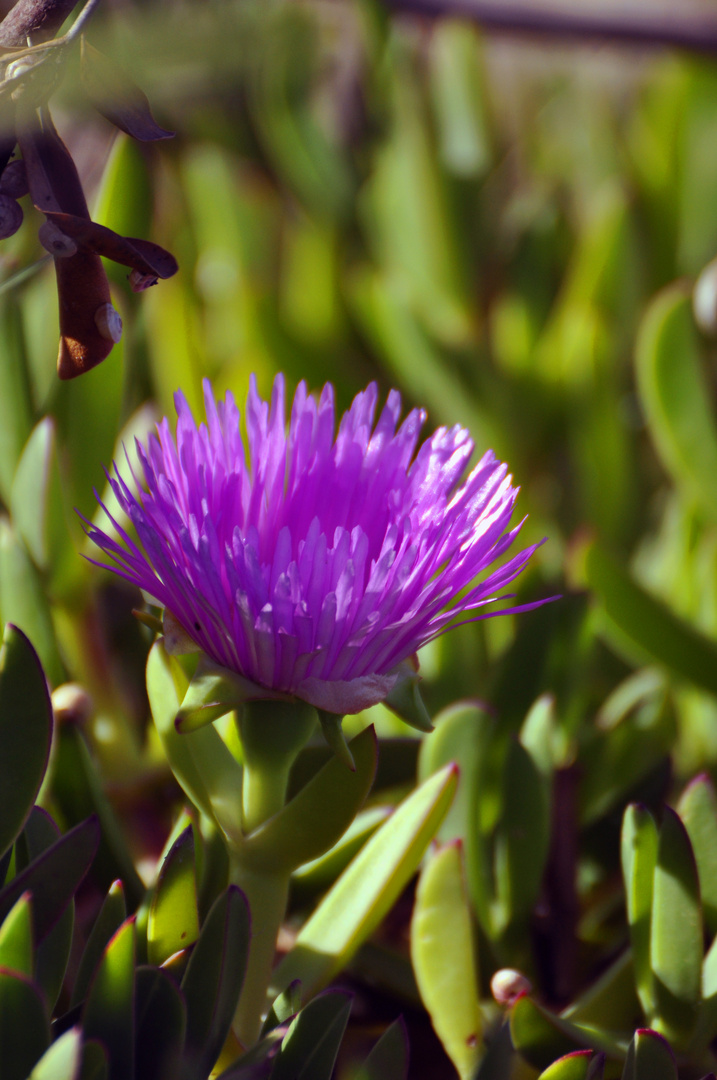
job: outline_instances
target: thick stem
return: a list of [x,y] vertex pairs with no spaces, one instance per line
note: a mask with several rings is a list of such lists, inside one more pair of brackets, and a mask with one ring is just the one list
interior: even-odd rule
[[244,1047],[250,1048],[259,1037],[263,1016],[267,1007],[267,993],[270,982],[278,934],[285,914],[289,887],[289,875],[258,871],[244,867],[238,858],[231,868],[231,881],[242,889],[248,900],[251,916],[251,937],[247,970],[233,1025],[235,1034]]
[[242,807],[243,829],[245,833],[251,832],[272,816],[281,810],[284,804],[290,768],[290,763],[273,769],[255,769],[245,766],[242,785]]
[[713,14],[648,15],[642,12],[602,12],[599,7],[576,11],[569,8],[540,7],[523,3],[502,3],[495,0],[384,0],[386,7],[393,12],[432,17],[456,17],[474,20],[486,30],[574,41],[598,41],[637,46],[667,46],[698,53],[714,54],[717,50],[717,22]]
[[0,45],[4,46],[21,47],[27,45],[27,38],[31,36],[35,42],[47,40],[55,35],[77,4],[79,0],[19,0],[0,23]]
[[[317,725],[317,710],[301,702],[269,701],[249,702],[239,711],[239,728],[244,758],[242,790],[243,832],[252,833],[284,807],[290,768]],[[258,1039],[267,998],[278,934],[285,915],[289,885],[289,873],[245,864],[240,848],[232,855],[231,880],[243,890],[248,900],[251,917],[251,936],[247,971],[234,1022],[234,1032],[247,1049]]]

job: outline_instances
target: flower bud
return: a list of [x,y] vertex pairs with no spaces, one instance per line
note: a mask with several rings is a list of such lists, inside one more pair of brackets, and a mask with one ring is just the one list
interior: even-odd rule
[[504,968],[495,972],[491,980],[491,990],[494,1000],[501,1006],[511,1006],[523,993],[529,993],[532,989],[532,985],[529,979],[522,973],[514,969]]
[[43,247],[56,258],[66,258],[75,255],[78,249],[74,241],[63,233],[52,221],[47,221],[39,228],[38,237]]
[[695,284],[692,297],[693,311],[696,323],[702,332],[711,337],[717,336],[717,259],[715,259],[702,270]]
[[14,199],[18,199],[28,194],[29,188],[24,160],[16,159],[9,162],[5,167],[0,176],[0,193],[8,196]]
[[0,239],[5,239],[15,234],[21,226],[23,219],[23,213],[22,209],[15,199],[5,194],[0,193]]
[[121,317],[110,303],[105,303],[96,310],[94,317],[97,328],[102,336],[111,341],[117,344],[121,339],[123,326]]
[[55,689],[51,696],[51,701],[55,720],[58,725],[72,724],[82,727],[87,723],[93,712],[94,707],[92,699],[87,691],[79,683],[63,683]]

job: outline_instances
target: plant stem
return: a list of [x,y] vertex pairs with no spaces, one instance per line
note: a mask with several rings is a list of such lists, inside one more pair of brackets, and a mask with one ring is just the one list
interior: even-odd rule
[[244,1047],[250,1048],[259,1037],[263,1015],[267,1004],[267,992],[271,977],[277,937],[285,914],[289,887],[289,874],[265,872],[243,866],[238,857],[231,867],[231,881],[242,889],[247,898],[251,914],[251,940],[247,970],[233,1025],[235,1034]]
[[[238,715],[239,729],[244,758],[242,789],[242,827],[245,834],[254,832],[265,822],[283,809],[291,766],[317,726],[317,714],[314,708],[301,702],[284,702],[268,700],[244,704]],[[242,851],[240,846],[231,857],[230,878],[245,892],[251,915],[251,936],[247,971],[234,1021],[234,1032],[244,1047],[249,1048],[258,1039],[267,998],[278,934],[285,914],[289,887],[289,871],[272,869],[271,864],[258,865],[255,859],[249,864],[242,859]]]
[[674,16],[646,15],[641,12],[615,13],[588,9],[580,11],[515,3],[502,3],[497,0],[384,0],[386,7],[393,12],[432,17],[458,17],[474,21],[487,30],[576,41],[594,40],[636,46],[668,46],[698,53],[713,54],[717,51],[717,18],[712,14],[699,13]]

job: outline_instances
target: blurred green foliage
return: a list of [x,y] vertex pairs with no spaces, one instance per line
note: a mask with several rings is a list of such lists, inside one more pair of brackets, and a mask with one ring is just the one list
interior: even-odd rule
[[[122,809],[132,859],[155,860],[176,820],[166,798],[168,762],[148,717],[143,670],[151,635],[129,615],[138,597],[79,557],[89,553],[75,509],[92,518],[108,465],[172,408],[172,394],[180,386],[198,415],[203,376],[243,401],[251,371],[265,394],[277,369],[316,388],[332,380],[342,409],[372,377],[429,410],[429,424],[466,424],[480,451],[491,445],[520,482],[525,541],[547,538],[519,592],[522,602],[560,592],[562,600],[527,614],[464,626],[429,647],[422,658],[426,701],[440,723],[418,752],[422,780],[455,758],[464,766],[456,801],[438,836],[463,843],[465,896],[458,880],[456,848],[441,849],[451,879],[427,876],[419,891],[419,916],[430,925],[434,903],[468,904],[476,936],[476,986],[455,1006],[428,993],[426,1003],[449,1049],[479,994],[486,1043],[454,1053],[462,1076],[480,1058],[478,1077],[535,1077],[560,1055],[581,1047],[604,1052],[624,1077],[673,1076],[661,1040],[631,1033],[648,1022],[674,1041],[689,1078],[715,1067],[703,1055],[714,1029],[714,949],[703,958],[700,933],[663,947],[682,903],[690,926],[715,934],[715,820],[687,793],[679,804],[684,828],[663,809],[698,770],[717,778],[717,424],[714,399],[717,290],[709,291],[698,327],[689,300],[694,281],[717,254],[717,68],[684,56],[498,43],[465,22],[389,18],[377,0],[222,2],[124,6],[95,18],[90,36],[148,91],[160,123],[177,131],[176,140],[149,147],[120,136],[112,144],[94,200],[93,217],[121,233],[156,240],[178,256],[180,274],[137,297],[118,266],[107,267],[125,327],[123,342],[101,366],[69,384],[57,382],[55,281],[40,257],[30,228],[3,243],[0,303],[0,619],[19,625],[37,649],[52,687],[72,678],[88,688],[94,703],[84,740],[61,734],[39,800],[68,829],[96,810],[104,827],[96,873],[106,893],[118,864],[134,908],[142,892],[111,807]],[[379,707],[371,712],[381,737],[377,806],[393,805],[413,784],[417,743]],[[528,998],[513,1010],[513,1038],[525,1056],[508,1061],[487,987],[494,970],[505,965],[527,971],[550,1010]],[[390,960],[381,941],[359,951],[351,970],[414,1006],[418,998],[405,951]],[[301,919],[382,820],[380,816],[296,885],[295,912]],[[97,159],[109,147],[108,130],[82,115],[71,76],[64,87],[64,133],[81,160]],[[602,1061],[578,1054],[545,1077],[601,1076]],[[24,819],[37,793],[42,763],[27,761],[19,814]],[[418,968],[440,980],[430,953]],[[630,938],[633,951],[627,970],[619,954]],[[15,837],[23,820],[0,822]],[[465,942],[465,911],[454,923]]]

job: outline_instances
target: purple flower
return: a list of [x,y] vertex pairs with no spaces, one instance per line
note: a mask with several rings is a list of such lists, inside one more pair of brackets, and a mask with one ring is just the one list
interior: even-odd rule
[[88,533],[112,564],[108,567],[155,598],[206,655],[256,685],[257,695],[290,694],[333,713],[352,713],[384,699],[416,666],[414,653],[456,623],[523,608],[489,609],[500,590],[520,574],[537,545],[525,548],[497,567],[521,528],[509,525],[517,493],[505,466],[489,450],[463,482],[473,444],[466,429],[441,427],[416,450],[426,412],[413,409],[400,425],[401,396],[393,389],[375,422],[378,393],[375,383],[357,395],[335,434],[334,390],[327,383],[317,401],[299,384],[286,428],[284,377],[275,378],[270,405],[260,398],[252,378],[245,415],[247,453],[242,440],[239,411],[231,394],[216,403],[208,382],[203,385],[207,423],[197,425],[181,392],[175,398],[178,420],[174,437],[165,418],[146,446],[137,445],[147,490],[136,495],[116,469],[109,482],[136,531],[138,544],[108,513],[114,536],[88,524]]

